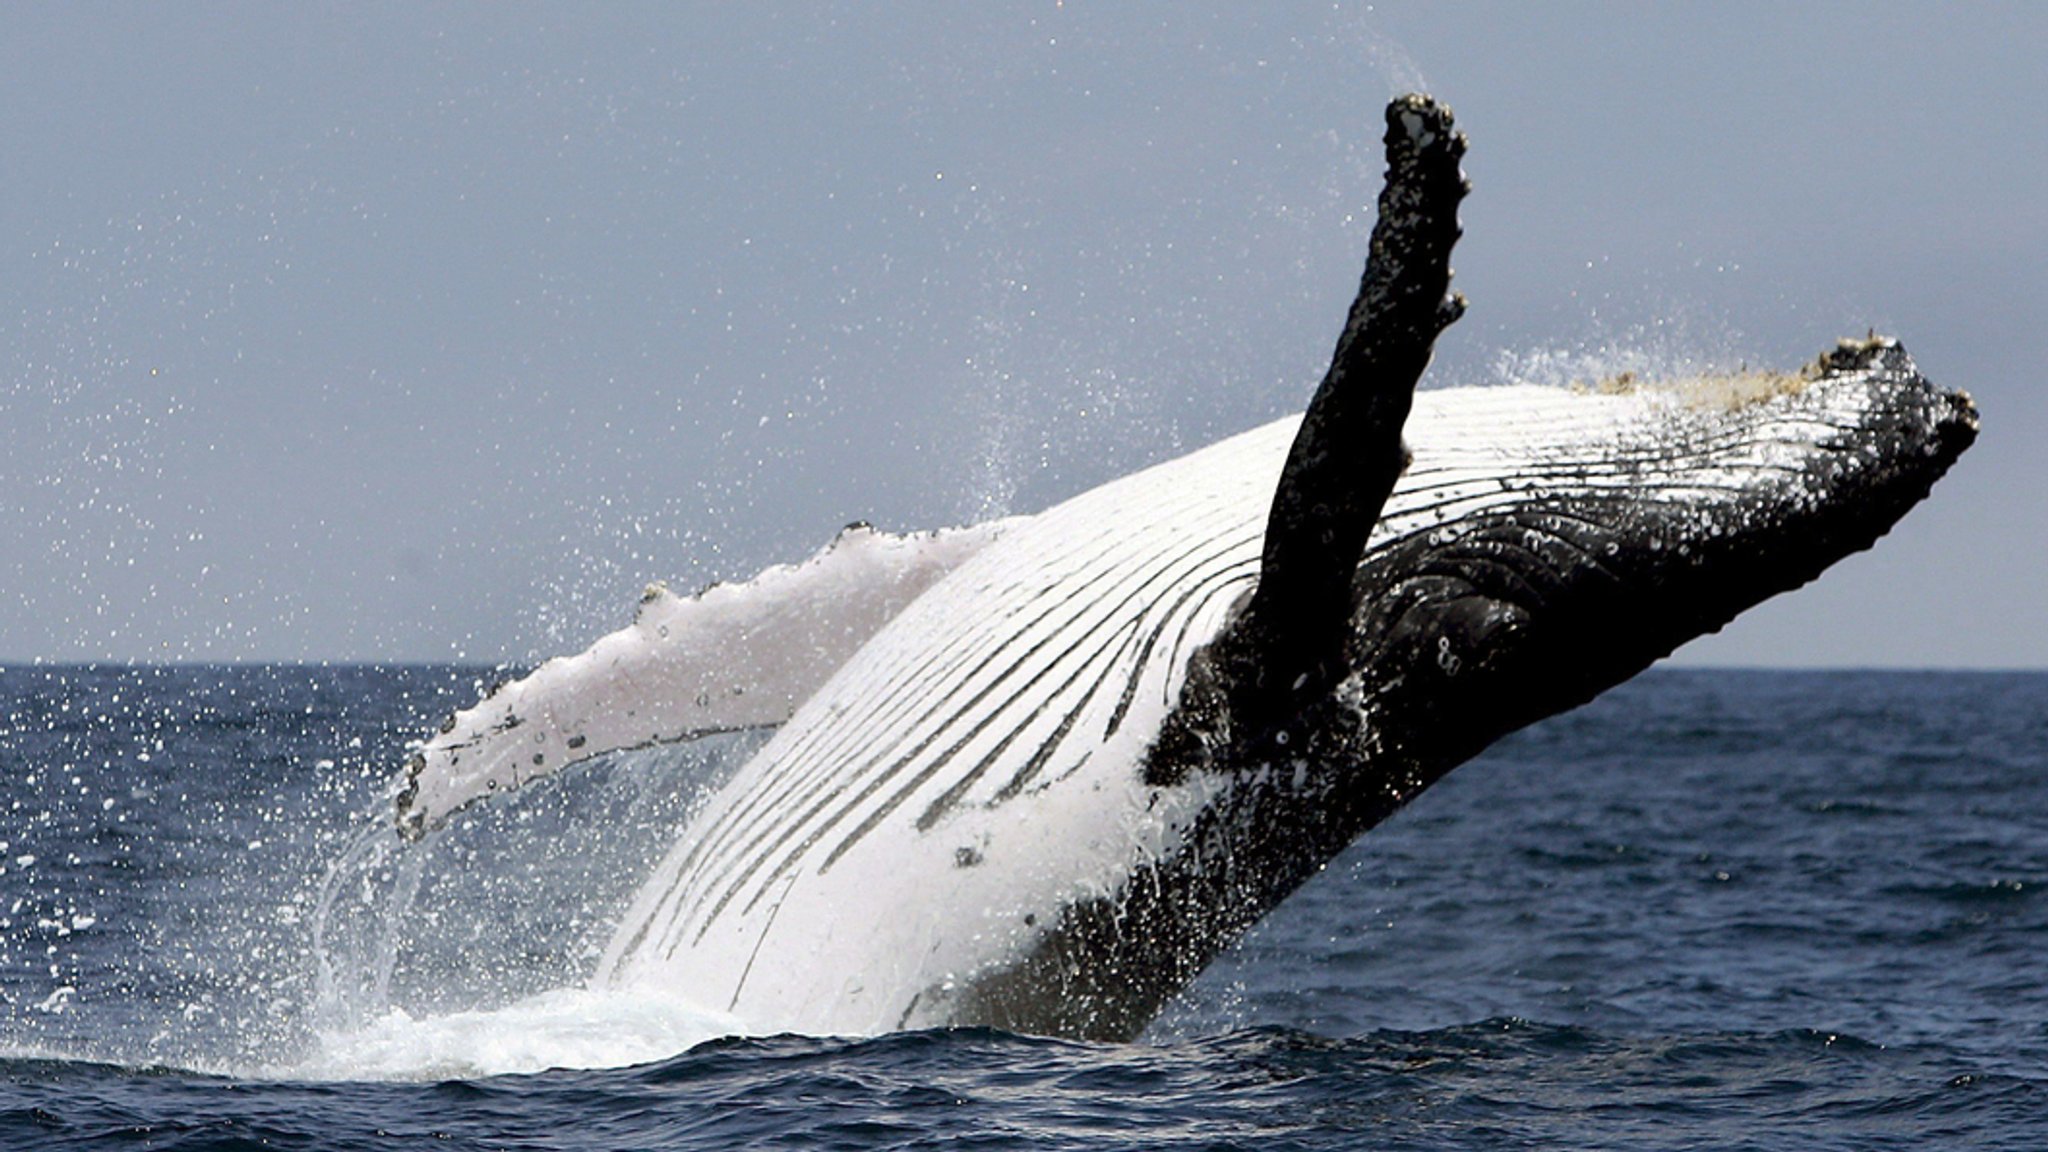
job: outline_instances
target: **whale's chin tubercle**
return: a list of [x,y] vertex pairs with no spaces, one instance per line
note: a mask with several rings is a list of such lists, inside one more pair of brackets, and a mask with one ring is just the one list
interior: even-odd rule
[[1876,540],[1921,499],[1976,437],[1970,399],[1931,384],[1895,340],[1847,341],[1799,371],[1546,387],[1415,390],[1438,338],[1466,307],[1449,289],[1466,143],[1443,104],[1408,95],[1386,109],[1387,176],[1361,287],[1307,411],[1110,483],[1029,517],[900,537],[855,524],[808,561],[686,597],[651,587],[633,624],[488,695],[424,743],[399,780],[398,829],[422,837],[460,809],[608,752],[757,728],[774,734],[703,803],[643,884],[591,978],[602,984],[657,984],[763,1029],[846,1034],[965,1023],[1100,1040],[1132,1037],[1222,949],[1354,839],[1501,735],[1578,704]]

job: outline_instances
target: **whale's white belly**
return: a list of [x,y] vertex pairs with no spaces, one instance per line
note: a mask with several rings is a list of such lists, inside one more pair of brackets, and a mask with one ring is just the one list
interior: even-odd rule
[[[617,983],[656,981],[763,1028],[865,1033],[919,1023],[918,997],[1014,959],[1074,900],[1113,892],[1166,852],[1223,783],[1199,776],[1168,789],[1145,785],[1136,766],[1177,696],[1190,652],[1209,641],[1256,578],[1265,516],[1296,420],[1288,418],[1093,490],[1020,524],[939,583],[873,637],[699,814],[640,893],[602,962],[598,978]],[[1375,530],[1371,551],[1541,491],[1644,484],[1642,455],[1614,451],[1653,425],[1671,426],[1680,401],[1667,395],[1594,396],[1518,386],[1419,393],[1409,427],[1414,459]],[[1672,465],[1690,487],[1703,483],[1691,460]]]

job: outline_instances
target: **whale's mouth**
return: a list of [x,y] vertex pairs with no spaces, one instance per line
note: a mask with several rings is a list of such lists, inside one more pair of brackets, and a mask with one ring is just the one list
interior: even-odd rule
[[[1227,769],[1303,754],[1265,742],[1330,723],[1382,749],[1406,728],[1437,734],[1448,711],[1472,712],[1455,725],[1456,763],[1511,729],[1585,700],[1764,599],[1809,582],[1841,557],[1869,547],[1927,492],[1977,436],[1978,416],[1969,396],[1933,386],[1896,341],[1874,337],[1843,342],[1797,372],[1748,372],[1663,379],[1627,375],[1566,387],[1522,386],[1418,393],[1407,432],[1412,464],[1389,498],[1353,575],[1342,679],[1319,701],[1291,702],[1281,723],[1260,723],[1240,694],[1204,699],[1205,681],[1241,684],[1260,675],[1260,656],[1220,637],[1147,767],[1148,780],[1170,785],[1195,766]],[[1357,721],[1301,719],[1302,708],[1386,713]],[[1397,789],[1404,799],[1436,775],[1426,773]],[[1364,747],[1330,752],[1338,760],[1365,755]]]
[[1409,762],[1394,780],[1376,780],[1357,794],[1356,820],[1372,821],[1506,732],[1583,702],[1770,596],[1799,587],[1848,554],[1868,549],[1926,494],[1978,435],[1978,412],[1968,395],[1932,385],[1897,342],[1876,337],[1843,343],[1800,374],[1751,374],[1603,391],[1650,406],[1610,443],[1592,435],[1587,453],[1567,447],[1515,479],[1522,491],[1461,515],[1454,530],[1423,531],[1427,509],[1390,503],[1389,539],[1368,553],[1358,573],[1347,658],[1351,671],[1336,706],[1359,711],[1357,756],[1398,748]]

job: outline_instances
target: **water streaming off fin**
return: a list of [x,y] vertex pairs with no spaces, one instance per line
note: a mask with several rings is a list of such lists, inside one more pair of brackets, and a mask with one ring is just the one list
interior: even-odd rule
[[636,882],[689,818],[696,804],[768,736],[765,732],[720,734],[680,744],[610,753],[570,773],[463,812],[430,839],[412,843],[395,836],[384,811],[377,812],[321,880],[311,929],[317,986],[313,1020],[323,1042],[311,1068],[406,1064],[515,1068],[652,1059],[664,1044],[696,1042],[731,1028],[729,1020],[695,1009],[685,989],[641,996],[580,991]]

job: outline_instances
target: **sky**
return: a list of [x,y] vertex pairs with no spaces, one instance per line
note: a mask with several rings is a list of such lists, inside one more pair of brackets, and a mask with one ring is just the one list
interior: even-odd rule
[[851,520],[906,531],[1028,511],[1304,405],[1354,292],[1379,182],[1381,106],[1398,91],[1426,89],[1451,104],[1472,141],[1456,281],[1472,308],[1442,339],[1429,386],[1736,365],[1791,366],[1870,328],[1900,336],[1929,376],[1977,398],[1985,432],[1947,480],[1880,545],[1677,654],[1694,665],[2048,667],[2048,460],[2039,332],[2048,313],[2048,5],[1091,5],[7,5],[0,20],[0,661],[536,661],[623,626],[649,581],[687,590],[807,556]]

